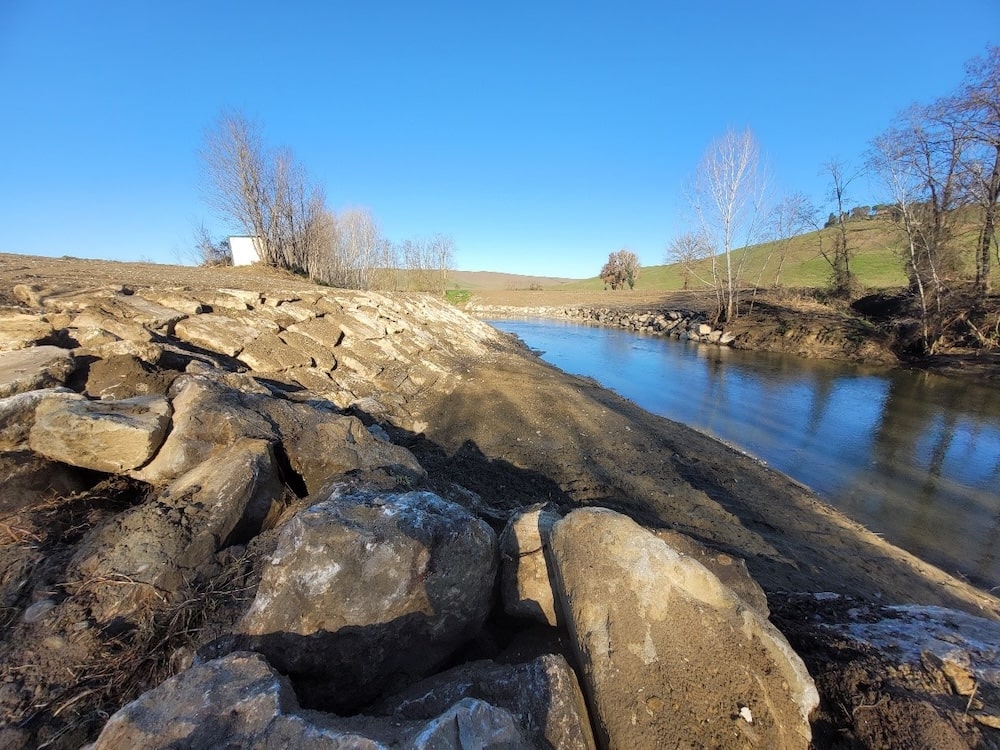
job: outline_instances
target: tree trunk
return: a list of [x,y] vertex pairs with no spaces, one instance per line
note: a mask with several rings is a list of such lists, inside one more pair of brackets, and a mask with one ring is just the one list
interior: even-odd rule
[[984,217],[977,250],[976,277],[976,290],[977,296],[981,301],[991,292],[991,256],[990,251],[994,236],[997,201],[1000,196],[1000,143],[996,147],[996,157],[986,196]]

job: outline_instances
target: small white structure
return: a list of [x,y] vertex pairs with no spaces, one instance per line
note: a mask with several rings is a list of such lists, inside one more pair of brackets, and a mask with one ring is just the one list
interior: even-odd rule
[[249,265],[260,261],[260,255],[258,245],[258,238],[251,236],[230,236],[228,239],[234,266],[240,266]]

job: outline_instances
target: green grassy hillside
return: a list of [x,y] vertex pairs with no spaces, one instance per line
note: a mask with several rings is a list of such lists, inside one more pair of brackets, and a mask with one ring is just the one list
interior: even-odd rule
[[[761,244],[733,253],[734,269],[743,254],[747,254],[742,278],[746,286],[769,287],[778,283],[786,287],[824,287],[829,283],[830,269],[820,250],[832,251],[836,228],[829,228],[800,235],[783,242]],[[848,242],[852,255],[852,269],[863,287],[873,289],[906,285],[901,254],[905,247],[905,237],[897,225],[886,219],[867,219],[848,222]],[[684,288],[684,272],[677,264],[642,267],[636,286],[638,290],[675,290]],[[555,285],[546,285],[545,289],[588,290],[603,290],[603,284],[598,277]],[[971,264],[976,236],[975,225],[970,223],[961,227],[957,238]],[[704,261],[694,268],[695,275],[710,281],[712,277],[710,261]],[[692,275],[689,288],[698,288],[706,285]],[[995,264],[993,269],[994,283],[1000,283],[1000,270]],[[973,273],[971,266],[966,272]]]

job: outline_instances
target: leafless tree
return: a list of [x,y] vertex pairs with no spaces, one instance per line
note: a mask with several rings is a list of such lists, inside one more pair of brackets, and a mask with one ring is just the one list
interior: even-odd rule
[[942,330],[942,300],[947,291],[946,280],[958,274],[959,259],[954,241],[954,210],[960,206],[968,195],[963,179],[962,159],[967,137],[966,125],[941,116],[936,105],[930,108],[912,107],[887,132],[875,139],[870,163],[882,178],[896,206],[896,213],[906,234],[907,242],[904,259],[912,290],[918,295],[921,307],[921,333],[925,353],[934,354]]
[[342,286],[361,289],[372,289],[375,273],[380,260],[379,256],[383,240],[380,229],[371,211],[363,208],[353,208],[342,211],[337,221],[338,233],[337,252],[343,275]]
[[964,120],[968,125],[968,142],[963,163],[971,176],[969,187],[981,210],[980,230],[976,248],[976,290],[981,300],[990,292],[991,248],[995,248],[1000,263],[1000,243],[997,238],[997,209],[1000,198],[1000,45],[988,48],[986,55],[973,59],[966,67],[965,79],[957,95],[945,103],[945,108],[954,117]]
[[692,278],[706,286],[712,286],[714,281],[700,272],[713,255],[711,247],[703,235],[695,232],[688,232],[677,237],[668,244],[665,255],[665,261],[669,264],[677,264],[681,270],[683,285],[683,289],[689,289]]
[[745,251],[735,258],[737,250],[744,249],[759,239],[763,221],[766,178],[757,141],[748,128],[741,133],[730,131],[712,143],[704,157],[696,175],[693,202],[702,226],[702,233],[712,247],[712,270],[719,306],[716,317],[722,321],[733,320],[738,314],[740,293],[747,256]]
[[849,166],[846,162],[836,158],[824,163],[822,172],[829,176],[830,195],[835,208],[835,223],[836,231],[833,241],[833,249],[828,251],[820,244],[820,252],[831,268],[831,286],[834,294],[841,297],[850,298],[854,291],[855,277],[851,268],[851,250],[848,239],[847,224],[848,215],[845,208],[848,187],[862,173]]
[[437,235],[430,239],[408,239],[399,244],[397,251],[407,279],[407,287],[412,290],[442,293],[446,290],[448,274],[454,264],[454,240],[446,235]]
[[262,262],[308,275],[326,248],[316,245],[325,238],[317,225],[325,222],[323,192],[309,183],[304,167],[297,162],[288,149],[273,150],[265,147],[260,126],[239,113],[224,113],[208,133],[201,154],[206,175],[209,201],[222,217],[239,227],[246,233],[257,238]]
[[816,218],[817,211],[809,198],[802,193],[797,192],[784,197],[775,205],[770,218],[770,231],[772,238],[771,251],[761,267],[755,287],[759,287],[764,272],[774,255],[778,258],[771,286],[780,287],[780,279],[788,248],[793,238],[807,232],[818,228]]
[[203,223],[195,231],[195,252],[199,263],[204,266],[231,266],[233,262],[232,252],[227,238],[215,242]]

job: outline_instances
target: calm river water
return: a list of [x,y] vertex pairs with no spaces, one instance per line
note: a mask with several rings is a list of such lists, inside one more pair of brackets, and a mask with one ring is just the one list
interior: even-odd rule
[[743,352],[606,328],[544,320],[490,320],[496,328],[516,334],[529,346],[542,352],[542,358],[566,372],[589,376],[648,411],[688,425],[726,441],[814,489],[825,500],[890,541],[986,589],[1000,585],[1000,389],[919,372],[859,366],[766,353]]

